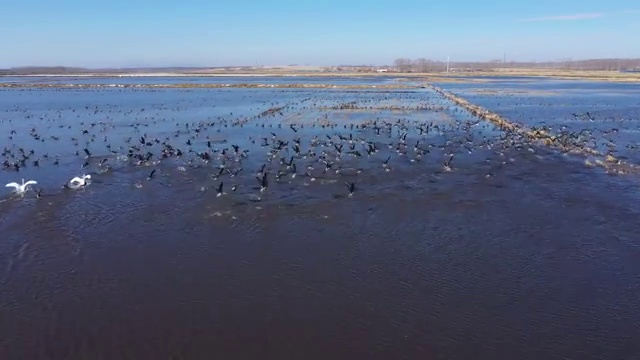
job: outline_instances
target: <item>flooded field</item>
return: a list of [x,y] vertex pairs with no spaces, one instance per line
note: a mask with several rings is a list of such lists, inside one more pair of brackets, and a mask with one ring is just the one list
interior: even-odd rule
[[[639,357],[640,306],[639,182],[632,164],[640,164],[632,147],[640,109],[634,85],[523,81],[436,85],[529,127],[547,126],[577,144],[617,142],[609,147],[631,170],[618,176],[586,163],[590,157],[566,153],[527,140],[521,133],[503,130],[461,108],[431,88],[381,89],[376,87],[397,79],[345,79],[363,89],[283,89],[19,88],[0,88],[1,183],[38,181],[19,194],[6,187],[0,198],[0,358],[57,359],[82,358],[251,358],[614,359]],[[299,84],[323,83],[323,79],[301,78]],[[252,79],[257,84],[288,80]]]
[[271,85],[294,84],[304,84],[311,83],[327,85],[378,85],[399,83],[414,80],[410,78],[386,78],[369,76],[355,77],[318,76],[310,77],[291,75],[285,76],[168,76],[164,77],[152,76],[55,76],[26,76],[0,77],[0,85],[15,84],[78,85],[171,85],[182,84],[201,85],[232,84],[267,84]]
[[611,154],[617,158],[640,164],[640,84],[630,83],[625,84],[601,82],[556,80],[550,79],[534,81],[530,79],[514,79],[506,81],[490,81],[483,83],[461,83],[439,84],[445,89],[461,96],[471,102],[496,112],[515,122],[521,123],[533,128],[545,129],[556,135],[566,137],[607,154]]

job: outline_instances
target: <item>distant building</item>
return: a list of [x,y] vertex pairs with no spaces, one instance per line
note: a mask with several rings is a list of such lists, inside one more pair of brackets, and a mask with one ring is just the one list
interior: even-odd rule
[[376,71],[379,73],[387,73],[388,71],[388,69],[377,69]]

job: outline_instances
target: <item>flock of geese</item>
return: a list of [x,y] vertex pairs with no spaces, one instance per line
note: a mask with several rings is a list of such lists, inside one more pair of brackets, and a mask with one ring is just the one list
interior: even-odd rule
[[[322,119],[311,124],[299,123],[286,125],[268,121],[252,124],[222,120],[207,122],[177,124],[181,129],[175,131],[173,138],[182,138],[183,144],[181,148],[168,137],[161,139],[134,127],[134,132],[140,132],[137,141],[130,137],[125,138],[126,146],[117,147],[106,144],[106,148],[112,149],[111,154],[94,155],[94,151],[89,150],[90,142],[76,152],[84,170],[94,169],[93,176],[116,171],[121,164],[138,168],[153,167],[143,179],[150,181],[165,172],[161,165],[175,161],[177,170],[184,172],[187,168],[207,170],[210,185],[202,186],[201,190],[215,189],[217,198],[237,191],[240,187],[249,188],[246,181],[238,180],[246,173],[245,168],[255,166],[257,170],[250,173],[256,183],[256,193],[265,193],[273,183],[293,182],[301,178],[306,184],[342,181],[345,197],[352,198],[357,189],[355,177],[376,167],[373,163],[377,162],[384,173],[389,173],[394,165],[421,163],[433,152],[455,148],[458,142],[466,144],[467,151],[472,152],[472,146],[484,147],[490,140],[485,135],[482,142],[476,144],[469,127],[481,125],[477,119],[464,125],[469,132],[465,138],[456,138],[452,131],[461,123],[441,124],[412,120],[371,120],[356,124],[342,124]],[[244,139],[235,139],[246,146],[211,140],[210,133],[217,134],[220,128],[237,127],[252,127],[270,128],[265,136],[250,136]],[[5,148],[3,155],[11,158],[4,161],[4,170],[18,172],[29,166],[42,167],[44,159],[33,159],[35,152],[20,149],[15,151]],[[36,180],[23,181],[21,183],[13,182],[6,185],[17,195],[24,196],[31,190],[40,198],[43,194]],[[74,177],[62,185],[63,189],[72,190],[84,188],[91,184],[92,174],[84,174]],[[442,172],[451,172],[455,153],[447,154],[442,163]],[[57,159],[48,165],[61,166]],[[32,136],[41,137],[33,128]],[[442,137],[442,144],[437,144],[437,137]],[[304,134],[306,129],[313,134]],[[243,135],[242,130],[234,135]],[[138,182],[137,187],[143,186]]]
[[[513,160],[507,152],[514,149],[536,154],[536,150],[529,139],[520,132],[498,129],[478,116],[472,116],[459,107],[450,105],[435,93],[399,93],[389,97],[369,95],[347,103],[324,98],[305,98],[285,104],[262,102],[270,108],[253,116],[227,115],[194,122],[172,121],[164,117],[159,109],[147,108],[124,111],[116,105],[105,108],[85,106],[85,116],[98,117],[102,120],[55,124],[63,115],[59,109],[54,117],[43,116],[40,120],[50,123],[42,132],[35,125],[19,134],[15,127],[9,131],[10,146],[5,146],[0,153],[3,170],[19,172],[25,167],[60,166],[60,154],[51,155],[47,152],[37,155],[34,149],[28,150],[16,144],[19,135],[26,135],[52,152],[65,135],[70,137],[71,152],[67,158],[80,158],[82,174],[62,184],[62,189],[73,190],[87,187],[95,175],[115,171],[120,164],[138,167],[153,167],[144,179],[152,180],[162,172],[160,165],[173,160],[179,162],[177,168],[184,172],[188,167],[208,169],[211,184],[203,186],[202,190],[215,189],[217,198],[247,186],[237,179],[247,174],[254,179],[255,191],[265,193],[271,184],[300,177],[308,184],[318,179],[344,183],[345,197],[352,198],[357,189],[355,177],[376,168],[388,174],[395,164],[404,165],[440,162],[440,172],[452,172],[455,157],[485,152],[485,162],[504,165]],[[570,132],[565,128],[555,129],[544,123],[544,131],[556,131],[560,140],[583,146],[589,141],[586,132]],[[37,187],[38,181],[22,179],[21,183],[11,182],[5,185],[16,195],[23,196],[32,191],[41,198],[43,189]],[[330,111],[366,111],[371,117],[356,123],[351,119],[331,119]],[[312,120],[294,121],[314,110],[319,116]],[[127,124],[120,124],[112,120],[117,117],[131,119]],[[253,172],[243,170],[252,166],[258,169]],[[12,121],[1,121],[7,127]],[[390,101],[395,105],[381,105]],[[484,177],[495,175],[489,171]],[[26,115],[28,121],[34,115]]]
[[[349,129],[348,136],[338,132],[333,135],[313,135],[306,144],[299,135],[287,140],[271,131],[268,136],[259,138],[249,137],[248,142],[264,151],[266,157],[253,176],[257,179],[259,193],[266,192],[271,182],[281,182],[284,178],[292,180],[299,176],[310,182],[342,175],[347,197],[351,198],[356,190],[356,185],[352,178],[362,173],[366,168],[352,166],[355,160],[376,158],[381,152],[390,154],[379,160],[380,167],[386,173],[390,172],[393,157],[406,157],[409,163],[419,162],[435,148],[445,149],[445,145],[438,146],[425,140],[429,134],[446,134],[450,129],[432,122],[425,124],[398,120],[394,122],[374,120],[360,124],[343,125],[342,129]],[[194,131],[196,135],[184,141],[187,148],[183,151],[168,143],[144,134],[138,139],[138,145],[131,145],[124,155],[115,151],[112,157],[106,156],[97,159],[87,147],[83,148],[84,160],[81,168],[85,169],[94,163],[98,173],[110,172],[118,159],[123,159],[127,164],[139,167],[154,166],[145,180],[152,180],[157,176],[160,163],[173,159],[182,159],[184,164],[194,168],[200,168],[212,164],[210,178],[219,182],[215,187],[218,197],[226,195],[224,177],[235,178],[244,171],[243,163],[249,159],[250,150],[233,144],[229,147],[216,148],[211,140],[206,140],[206,150],[195,150],[197,139],[211,126],[221,126],[213,123],[205,124],[200,123]],[[37,197],[41,197],[43,190],[33,187],[39,183],[34,180],[26,181],[22,178],[22,183],[13,182],[6,185],[17,195],[23,196],[30,190],[35,191]],[[91,183],[92,175],[84,174],[73,178],[61,187],[72,190],[83,188]],[[18,171],[27,165],[31,152],[20,150],[22,158],[14,163],[20,166],[5,163],[5,169]],[[444,172],[451,172],[454,154],[449,154],[441,166]],[[417,140],[412,144],[408,144],[408,134],[414,129],[425,137]],[[339,124],[323,122],[322,125],[309,125],[313,129],[337,129]],[[297,134],[305,128],[305,124],[289,124],[290,134]],[[368,132],[378,137],[392,139],[388,142],[377,141],[362,135]],[[162,148],[158,156],[150,150],[160,144]],[[255,126],[274,128],[273,124],[263,123]],[[235,192],[239,188],[237,183],[231,186],[231,191]],[[179,171],[186,171],[186,166],[178,166]],[[282,129],[282,124],[277,124],[275,128]],[[466,141],[472,144],[470,135]],[[39,166],[41,160],[33,160]],[[185,128],[191,127],[187,122]],[[446,141],[448,147],[451,143]]]

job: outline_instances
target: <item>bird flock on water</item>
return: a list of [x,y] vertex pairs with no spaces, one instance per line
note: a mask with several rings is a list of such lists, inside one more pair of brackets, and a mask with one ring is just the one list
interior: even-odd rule
[[[325,109],[313,103],[313,98],[302,99],[298,105],[273,106],[255,116],[220,117],[203,121],[187,122],[173,121],[174,128],[162,137],[153,127],[169,128],[170,120],[145,115],[144,121],[132,121],[121,134],[124,139],[115,139],[109,132],[117,127],[110,121],[78,122],[76,127],[68,124],[56,126],[67,133],[76,157],[82,158],[81,170],[89,173],[75,176],[60,187],[66,190],[76,190],[90,186],[93,177],[115,171],[121,166],[152,167],[143,179],[150,182],[164,172],[161,164],[173,162],[180,172],[191,168],[208,169],[209,181],[200,190],[215,190],[217,198],[235,192],[242,187],[263,195],[275,184],[299,180],[308,186],[318,180],[344,183],[344,196],[351,199],[359,188],[357,178],[362,173],[378,171],[389,174],[394,167],[439,162],[439,172],[454,172],[454,160],[461,156],[484,152],[484,162],[504,165],[515,160],[506,153],[510,150],[522,150],[535,154],[537,149],[523,133],[506,129],[498,129],[478,116],[471,116],[458,106],[441,105],[441,99],[429,103],[429,95],[419,105],[376,106],[376,98],[343,103]],[[5,146],[1,153],[3,170],[19,172],[26,167],[38,168],[44,164],[60,166],[60,156],[28,150],[14,142],[18,132],[13,128],[9,133],[10,146]],[[359,122],[331,118],[329,112],[307,121],[285,121],[285,112],[301,114],[305,111],[319,109],[333,111],[368,111],[375,114]],[[33,189],[37,197],[44,195],[36,180],[13,182],[6,184],[16,195],[23,196]],[[46,135],[34,126],[27,131],[30,138],[40,143],[58,143],[64,141],[64,135]],[[569,133],[561,129],[559,137],[564,141],[579,145],[586,143],[584,132]],[[422,119],[405,115],[409,112],[445,114],[440,122],[427,115]],[[246,186],[247,181],[238,181],[242,177],[254,177],[254,186]],[[85,108],[98,115],[105,110]],[[138,109],[137,120],[146,109]],[[542,128],[547,132],[553,129],[545,124]],[[143,181],[136,181],[136,187],[142,187]],[[484,175],[488,178],[495,175],[490,171]]]

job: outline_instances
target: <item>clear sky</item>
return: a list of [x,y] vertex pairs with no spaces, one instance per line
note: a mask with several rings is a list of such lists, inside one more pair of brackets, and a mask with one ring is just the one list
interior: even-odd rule
[[166,66],[275,65],[298,64],[324,65],[353,64],[389,64],[399,57],[443,60],[449,55],[452,60],[480,60],[501,59],[505,53],[508,60],[545,60],[617,57],[640,57],[640,3],[636,0],[493,0],[393,0],[350,1],[346,0],[180,0],[3,0],[0,9],[0,67],[55,65],[93,67]]

